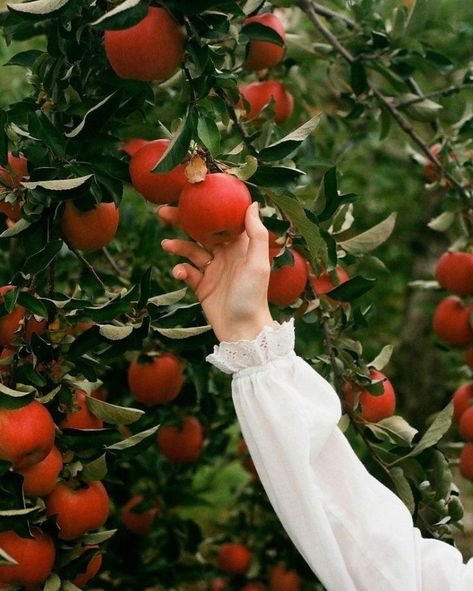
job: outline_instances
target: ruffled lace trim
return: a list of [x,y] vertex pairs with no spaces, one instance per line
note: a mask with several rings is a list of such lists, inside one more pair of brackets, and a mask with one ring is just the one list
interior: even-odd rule
[[232,342],[221,341],[220,345],[214,347],[214,352],[206,357],[206,360],[225,373],[231,374],[249,368],[263,365],[269,361],[283,357],[293,351],[295,342],[294,327],[294,319],[272,326],[265,326],[254,340],[243,340]]

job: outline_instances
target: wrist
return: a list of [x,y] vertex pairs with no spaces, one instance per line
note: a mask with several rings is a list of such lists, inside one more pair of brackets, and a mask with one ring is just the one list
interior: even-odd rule
[[216,335],[219,341],[232,342],[243,340],[254,340],[259,334],[265,326],[273,326],[277,325],[268,310],[257,317],[233,325],[224,331],[219,331]]

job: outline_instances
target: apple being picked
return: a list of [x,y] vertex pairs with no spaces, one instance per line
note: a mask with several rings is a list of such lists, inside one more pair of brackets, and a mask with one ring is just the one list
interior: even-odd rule
[[251,196],[245,184],[233,175],[222,173],[211,173],[206,175],[203,181],[192,183],[187,183],[180,194],[178,206],[180,224],[183,230],[196,241],[210,247],[235,240],[244,230],[246,210],[251,203]]

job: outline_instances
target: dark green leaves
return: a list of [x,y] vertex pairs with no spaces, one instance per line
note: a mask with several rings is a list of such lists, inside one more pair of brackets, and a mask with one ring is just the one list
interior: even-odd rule
[[261,23],[257,22],[250,22],[241,28],[241,33],[245,35],[252,40],[264,41],[273,43],[283,48],[285,44],[281,37],[273,28],[266,26]]
[[317,127],[320,121],[320,115],[317,115],[295,130],[280,140],[262,149],[259,154],[260,159],[264,161],[274,161],[283,159],[297,149],[300,145]]
[[352,88],[356,95],[360,95],[368,89],[367,77],[364,65],[359,61],[354,61],[351,65],[350,84]]
[[220,151],[220,132],[214,118],[207,116],[199,117],[197,128],[197,133],[199,138],[212,154],[217,155]]
[[135,25],[139,22],[146,16],[148,9],[148,2],[144,0],[126,0],[106,13],[92,24],[98,28],[106,30],[126,29]]
[[193,136],[195,126],[193,113],[189,113],[187,117],[182,122],[168,148],[158,163],[153,169],[153,172],[167,172],[171,170],[176,166],[181,163],[186,156]]
[[63,242],[60,238],[47,243],[45,247],[27,259],[24,264],[22,271],[26,274],[36,274],[44,270],[49,266],[60,251],[62,247]]
[[375,281],[374,279],[370,279],[360,276],[356,276],[352,278],[336,287],[326,294],[331,298],[342,302],[347,301],[351,301],[361,296],[374,287]]

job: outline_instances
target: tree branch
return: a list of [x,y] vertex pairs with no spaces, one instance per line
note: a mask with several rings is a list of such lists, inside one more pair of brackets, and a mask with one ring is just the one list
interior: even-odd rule
[[422,94],[417,97],[401,102],[396,103],[396,107],[398,109],[407,107],[411,105],[419,103],[427,99],[433,98],[441,96],[447,96],[456,92],[459,92],[464,89],[469,88],[473,88],[473,82],[471,83],[466,83],[458,85],[453,85],[447,88],[431,92],[426,94]]
[[352,21],[349,17],[331,10],[313,1],[313,7],[316,13],[326,17],[327,18],[341,21],[349,28],[353,30],[357,30],[358,26],[356,22]]

